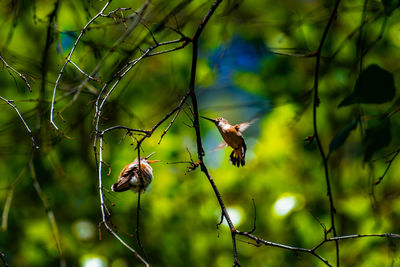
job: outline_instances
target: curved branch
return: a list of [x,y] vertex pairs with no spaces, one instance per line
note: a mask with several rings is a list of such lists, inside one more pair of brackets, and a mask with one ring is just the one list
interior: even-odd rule
[[195,89],[195,81],[197,66],[198,48],[198,44],[199,38],[205,26],[219,5],[223,0],[216,0],[198,27],[194,36],[192,39],[193,48],[192,53],[192,60],[190,81],[189,90],[190,96],[192,100],[193,112],[193,125],[195,130],[196,136],[197,147],[198,157],[200,164],[201,170],[206,176],[213,189],[219,203],[223,216],[226,220],[229,226],[231,232],[233,252],[234,262],[234,266],[240,266],[240,264],[237,253],[236,238],[236,231],[225,205],[223,201],[220,193],[215,183],[206,166],[203,161],[204,154],[204,149],[202,145],[199,120],[199,116],[197,100]]
[[36,142],[31,130],[24,119],[16,106],[12,104],[13,102],[13,100],[8,100],[0,96],[1,101],[2,100],[12,107],[17,113],[24,125],[31,137],[32,143],[34,148],[39,149],[39,147]]
[[[31,86],[28,81],[25,75],[23,74],[22,74],[15,69],[6,62],[4,58],[0,55],[0,59],[6,67],[7,68],[11,70],[11,71],[15,73],[24,81],[30,92],[32,92],[32,90]],[[13,77],[12,74],[11,76]]]
[[[328,22],[325,28],[318,48],[316,52],[315,77],[314,75],[314,88],[313,111],[313,122],[314,136],[316,140],[319,151],[323,162],[324,168],[325,177],[327,188],[327,193],[329,200],[330,208],[331,230],[333,231],[333,235],[337,236],[335,224],[335,214],[336,212],[334,204],[332,191],[330,181],[328,166],[328,162],[318,133],[317,120],[317,109],[320,103],[319,94],[318,95],[319,77],[320,65],[322,49],[324,45],[328,32],[336,16],[340,0],[337,0],[334,7]],[[340,260],[339,257],[339,245],[338,241],[335,241],[336,251],[336,256],[337,266],[339,267]]]
[[[102,178],[102,166],[101,162],[103,161],[103,152],[102,154],[103,148],[103,133],[102,131],[99,135],[99,161],[97,161],[97,156],[96,159],[96,163],[98,166],[99,191],[100,199],[100,206],[102,214],[102,221],[107,229],[118,241],[132,252],[134,253],[137,258],[143,262],[146,266],[150,266],[148,262],[137,252],[122,239],[111,227],[108,223],[109,214],[104,201],[103,185]],[[94,147],[95,153],[96,156],[97,154],[96,147]]]

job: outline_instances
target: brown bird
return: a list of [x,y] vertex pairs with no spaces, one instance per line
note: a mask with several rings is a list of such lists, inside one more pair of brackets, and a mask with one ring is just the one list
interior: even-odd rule
[[[111,189],[115,192],[121,192],[125,191],[129,189],[136,193],[140,191],[144,191],[148,187],[152,181],[153,177],[153,172],[150,163],[159,162],[159,160],[147,160],[153,153],[146,157],[141,157],[140,162],[140,172],[139,169],[139,162],[138,157],[131,163],[124,167],[119,176],[118,182],[112,185]],[[139,173],[142,175],[139,178]]]
[[225,141],[216,148],[219,149],[227,146],[228,145],[234,149],[230,155],[230,160],[234,166],[240,167],[245,165],[245,161],[246,145],[242,134],[256,119],[249,121],[234,125],[233,126],[228,123],[228,121],[220,117],[215,119],[211,119],[206,117],[201,116],[201,117],[210,121],[214,122],[223,138]]

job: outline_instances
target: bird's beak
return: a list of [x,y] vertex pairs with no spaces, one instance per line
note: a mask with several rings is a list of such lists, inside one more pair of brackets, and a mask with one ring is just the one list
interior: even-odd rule
[[146,160],[154,154],[156,152],[153,152],[146,157],[145,158]]
[[202,116],[200,116],[200,117],[213,122],[215,123],[215,121],[216,120],[212,119]]
[[157,162],[160,162],[160,160],[147,160],[147,161],[149,164]]

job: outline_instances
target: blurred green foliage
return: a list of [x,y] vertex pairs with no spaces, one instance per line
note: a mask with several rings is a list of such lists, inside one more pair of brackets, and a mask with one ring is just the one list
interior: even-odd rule
[[[324,237],[323,226],[330,228],[330,215],[322,159],[315,143],[309,144],[303,140],[312,134],[312,93],[316,58],[307,56],[316,50],[335,1],[312,0],[286,1],[229,0],[221,4],[201,35],[196,87],[201,114],[210,117],[222,116],[235,124],[258,116],[259,121],[245,132],[248,149],[246,166],[238,170],[228,162],[230,149],[210,152],[222,140],[216,128],[207,121],[201,121],[201,130],[206,152],[205,160],[237,228],[246,231],[252,229],[254,219],[253,198],[256,206],[256,236],[274,242],[308,248],[317,245]],[[32,149],[31,140],[16,112],[4,102],[0,102],[0,197],[3,213],[0,237],[0,248],[10,266],[57,266],[64,259],[68,266],[141,266],[139,260],[102,227],[96,167],[93,149],[93,127],[94,103],[102,85],[94,80],[87,83],[76,93],[85,76],[69,64],[63,74],[56,96],[56,123],[66,136],[61,135],[49,126],[49,115],[52,92],[60,69],[82,28],[105,5],[105,1],[38,1],[4,0],[0,2],[0,54],[9,64],[27,77],[34,91],[30,93],[23,80],[4,66],[0,73],[1,97],[13,100],[33,132],[40,146],[39,150]],[[400,146],[398,113],[400,101],[391,88],[379,88],[388,81],[375,81],[367,88],[355,85],[368,66],[377,66],[394,79],[394,88],[400,85],[400,14],[398,1],[355,1],[341,2],[323,50],[319,86],[318,128],[324,150],[329,153],[329,165],[335,205],[338,235],[400,232],[400,168],[396,158],[380,184],[375,184]],[[153,266],[231,266],[233,261],[231,237],[228,226],[216,227],[221,213],[217,200],[204,174],[197,170],[185,174],[188,164],[172,163],[190,160],[189,151],[195,161],[197,155],[195,134],[190,121],[190,109],[186,106],[158,145],[163,130],[168,126],[169,119],[142,146],[144,154],[157,153],[152,157],[163,162],[153,164],[155,179],[141,199],[141,236],[146,253]],[[151,1],[142,15],[142,24],[137,24],[135,13],[146,1],[112,1],[106,13],[121,6],[133,9],[117,12],[110,18],[99,18],[85,33],[71,60],[88,74],[104,59],[95,78],[106,81],[128,61],[140,56],[140,51],[154,44],[147,28],[151,29],[158,43],[181,38],[172,28],[192,36],[213,1]],[[183,49],[144,59],[125,76],[111,95],[104,108],[100,129],[123,124],[132,128],[149,129],[175,107],[188,88],[191,62],[191,45]],[[135,139],[119,129],[105,134],[102,159],[110,166],[102,168],[106,203],[112,213],[111,220],[118,233],[140,252],[135,236],[137,195],[130,192],[114,193],[110,189],[122,168],[136,157]],[[364,238],[340,241],[341,266],[399,266],[398,241],[382,238]],[[325,266],[314,256],[271,247],[255,247],[242,237],[237,237],[239,258],[243,266]],[[391,92],[385,103],[354,101],[339,109],[338,105],[351,94],[379,96],[384,90]],[[333,264],[335,260],[334,242],[330,242],[316,251]],[[45,198],[41,199],[32,177],[36,177]]]

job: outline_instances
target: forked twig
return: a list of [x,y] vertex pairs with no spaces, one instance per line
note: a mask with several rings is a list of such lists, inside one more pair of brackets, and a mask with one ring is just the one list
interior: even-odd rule
[[4,58],[0,55],[0,59],[6,67],[7,68],[19,76],[24,82],[28,88],[30,92],[32,92],[32,88],[28,81],[28,80],[24,74],[22,74],[15,69],[6,62]]
[[24,119],[16,106],[14,105],[12,100],[8,100],[0,96],[1,101],[2,100],[12,107],[17,113],[24,125],[31,137],[32,143],[34,148],[39,149],[39,146],[38,146],[31,130],[28,125]]

